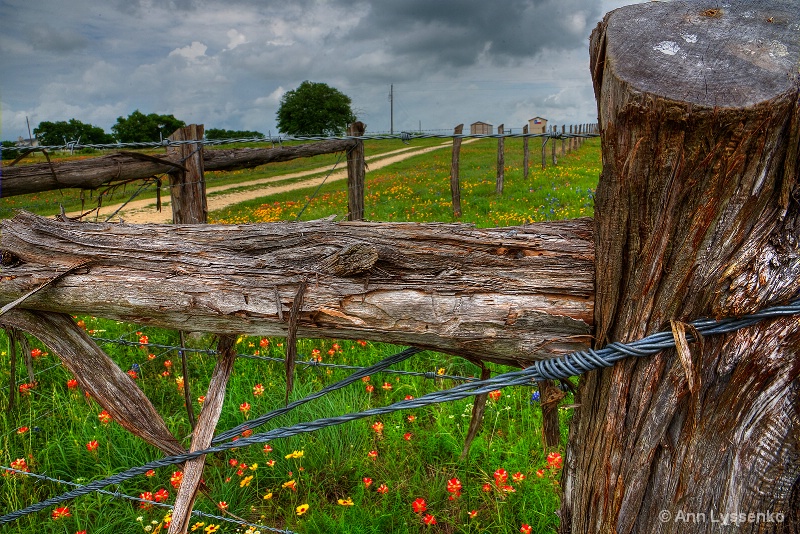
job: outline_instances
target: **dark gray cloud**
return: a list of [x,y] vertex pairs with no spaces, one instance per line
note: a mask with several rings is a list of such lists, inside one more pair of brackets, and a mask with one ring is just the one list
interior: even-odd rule
[[66,55],[87,47],[89,43],[89,39],[76,30],[62,30],[46,23],[42,23],[30,28],[29,34],[30,41],[35,50],[39,52],[52,53],[62,55]]
[[581,0],[506,0],[489,2],[484,0],[408,0],[377,5],[372,3],[360,4],[367,12],[350,36],[354,40],[360,39],[384,43],[396,54],[431,59],[427,63],[467,68],[485,57],[499,64],[506,64],[508,60],[524,60],[545,50],[568,50],[585,44],[590,25],[600,18],[600,4]]
[[13,139],[26,133],[25,116],[35,125],[40,121],[77,119],[109,129],[118,118],[138,109],[147,113],[170,113],[186,121],[202,122],[210,127],[275,131],[275,116],[281,95],[305,80],[324,82],[348,94],[372,132],[389,129],[388,86],[395,84],[395,129],[444,128],[477,120],[518,125],[536,114],[561,122],[589,122],[595,113],[588,71],[587,37],[605,9],[640,0],[404,0],[400,2],[353,0],[107,0],[103,3],[92,0],[0,0],[0,95],[2,115],[0,138]]

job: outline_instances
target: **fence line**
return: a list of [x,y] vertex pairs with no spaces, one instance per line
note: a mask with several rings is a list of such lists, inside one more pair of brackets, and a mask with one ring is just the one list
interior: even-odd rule
[[271,143],[280,145],[284,142],[305,141],[364,140],[399,140],[407,142],[416,139],[490,139],[513,138],[544,138],[560,140],[573,139],[585,139],[599,137],[599,133],[571,133],[552,131],[545,133],[535,133],[459,134],[431,134],[402,132],[398,134],[374,134],[334,136],[285,136],[270,138],[265,137],[235,138],[220,140],[174,140],[166,139],[156,142],[137,142],[98,144],[69,143],[61,145],[52,145],[33,147],[0,147],[0,151],[5,150],[29,153],[39,151],[95,149],[156,148],[194,144],[201,144],[205,146],[213,146],[248,143]]
[[[211,454],[285,438],[361,419],[413,408],[420,408],[444,402],[448,402],[482,394],[507,387],[525,385],[540,380],[566,378],[613,365],[617,362],[629,357],[647,357],[677,346],[677,338],[671,330],[657,333],[627,344],[613,342],[602,349],[573,352],[561,358],[539,361],[524,370],[504,373],[493,378],[466,383],[444,390],[429,393],[417,398],[400,401],[390,405],[278,428],[204,449],[165,457],[88,484],[0,517],[0,525],[9,523],[29,514],[37,512],[71,499],[82,496],[145,473],[150,470],[173,465]],[[697,336],[707,336],[733,332],[766,319],[800,314],[800,298],[788,304],[771,307],[749,315],[719,320],[711,319],[701,319],[691,322],[686,338],[688,342],[698,341]]]

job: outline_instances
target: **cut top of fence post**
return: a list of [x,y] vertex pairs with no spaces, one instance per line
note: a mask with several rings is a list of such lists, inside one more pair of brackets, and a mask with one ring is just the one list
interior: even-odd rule
[[[732,2],[726,5],[694,3],[678,10],[672,4],[647,2],[609,13],[604,57],[600,58],[604,66],[613,68],[617,77],[625,80],[642,93],[655,93],[666,99],[709,107],[732,108],[747,106],[773,98],[776,94],[796,90],[798,50],[800,42],[797,37],[797,9],[795,0],[775,0],[767,2]],[[680,118],[680,109],[666,113],[665,119]],[[602,84],[603,78],[595,77],[595,85]],[[658,28],[670,28],[668,33]]]

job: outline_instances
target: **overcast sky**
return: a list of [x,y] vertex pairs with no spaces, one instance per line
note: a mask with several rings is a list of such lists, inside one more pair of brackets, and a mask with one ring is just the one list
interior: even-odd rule
[[207,128],[244,129],[276,134],[276,113],[282,94],[306,80],[325,83],[347,94],[369,133],[390,130],[389,86],[394,85],[394,130],[445,129],[478,121],[519,129],[530,117],[542,116],[557,124],[594,122],[597,113],[588,70],[588,35],[606,11],[638,0],[398,0],[394,1],[322,0],[102,0],[0,0],[0,139],[27,137],[26,115],[33,129],[39,122],[75,119],[110,130],[117,118],[134,112],[171,114],[187,123],[202,123]]

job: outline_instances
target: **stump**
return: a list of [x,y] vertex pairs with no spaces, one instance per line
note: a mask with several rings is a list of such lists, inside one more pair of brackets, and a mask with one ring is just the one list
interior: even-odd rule
[[[596,197],[596,345],[631,340],[671,327],[680,342],[688,337],[683,323],[704,316],[729,317],[787,301],[800,290],[798,151],[800,124],[798,79],[800,3],[790,2],[686,2],[674,3],[648,2],[610,12],[592,33],[590,56],[602,138],[603,170]],[[561,532],[728,532],[796,532],[800,493],[800,358],[800,321],[784,317],[647,358],[624,361],[609,369],[588,374],[582,381],[565,466]],[[733,513],[746,515],[731,527],[720,527],[724,516]]]

